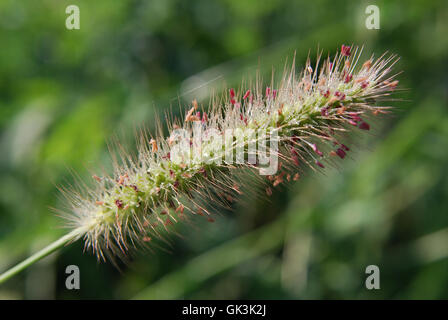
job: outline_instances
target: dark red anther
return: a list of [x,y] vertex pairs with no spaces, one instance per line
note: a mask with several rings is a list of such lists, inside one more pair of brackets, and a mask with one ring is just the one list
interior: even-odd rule
[[137,186],[135,185],[130,185],[131,188],[135,190],[135,192],[138,192],[139,191]]
[[176,180],[173,184],[174,187],[177,188],[179,187],[179,182]]
[[295,154],[294,153],[291,157],[294,162],[298,167],[300,163],[299,160],[298,156]]
[[364,89],[368,86],[369,82],[367,81],[363,81],[361,84],[361,88]]
[[342,45],[341,48],[341,54],[344,56],[349,57],[351,53],[351,48],[350,46]]
[[336,151],[336,154],[342,159],[344,159],[346,155],[346,153],[342,148],[338,148]]
[[321,109],[321,115],[324,116],[328,116],[328,108],[325,107]]
[[350,150],[346,145],[342,144],[341,143],[341,147],[346,151],[349,151]]
[[244,100],[248,98],[250,94],[250,90],[247,90],[242,99]]
[[119,199],[116,199],[115,202],[116,206],[120,209],[123,208],[123,201]]
[[236,102],[237,101],[233,98],[232,99],[231,97],[230,102],[233,106]]
[[317,148],[316,144],[311,144],[311,146],[314,152],[316,152],[319,156],[323,156],[323,153]]
[[274,89],[272,93],[273,97],[273,99],[275,99],[277,94],[277,90]]
[[359,124],[359,128],[363,130],[368,130],[370,129],[370,125],[367,123],[363,121]]
[[233,98],[235,97],[235,92],[234,88],[231,88],[229,91],[230,97]]
[[205,168],[203,167],[202,166],[199,170],[199,174],[200,173],[205,177],[207,177],[207,172]]
[[296,150],[294,150],[296,149],[292,147],[291,146],[290,151],[292,155],[296,155],[297,157],[298,154]]
[[169,152],[164,156],[161,158],[166,159],[170,160],[170,152]]
[[206,123],[208,120],[208,116],[206,112],[204,112],[202,116],[202,123]]
[[336,91],[334,95],[342,101],[343,100],[345,100],[345,94],[338,91]]
[[174,179],[175,177],[174,171],[170,169],[169,173],[171,178]]
[[327,91],[322,95],[326,98],[328,98],[330,95],[330,91],[329,90],[325,90]]
[[351,118],[356,121],[362,121],[362,120],[356,112],[347,112],[347,113],[350,117]]
[[343,82],[348,83],[353,79],[351,78],[353,78],[351,74],[349,74],[345,77],[345,81]]
[[315,162],[316,164],[317,165],[322,168],[325,168],[325,166],[320,162],[316,160]]

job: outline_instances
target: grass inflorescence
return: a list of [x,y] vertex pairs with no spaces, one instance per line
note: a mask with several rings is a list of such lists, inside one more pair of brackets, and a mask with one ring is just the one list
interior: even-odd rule
[[[398,82],[390,72],[397,57],[383,55],[377,59],[372,58],[359,62],[362,50],[343,45],[335,57],[322,60],[319,56],[314,66],[308,60],[302,72],[297,77],[294,65],[285,71],[278,86],[264,87],[259,81],[249,88],[231,89],[219,97],[214,97],[206,111],[195,101],[187,108],[183,119],[176,119],[166,124],[170,133],[167,138],[161,134],[153,138],[143,131],[138,138],[138,150],[136,156],[131,156],[123,151],[114,163],[114,175],[93,175],[95,186],[80,193],[64,191],[71,208],[67,217],[70,226],[85,238],[85,247],[91,249],[101,259],[125,255],[131,248],[149,246],[154,239],[159,239],[172,229],[173,224],[188,220],[193,216],[202,216],[213,222],[212,214],[217,206],[229,206],[245,187],[244,181],[235,178],[234,172],[243,169],[254,172],[259,172],[258,177],[266,182],[265,194],[270,197],[273,188],[286,182],[299,179],[305,168],[320,170],[345,158],[352,147],[346,144],[347,134],[352,130],[366,131],[371,129],[369,118],[388,113],[390,107],[379,105],[396,89]],[[276,159],[274,172],[269,172],[266,168],[266,159]],[[263,141],[265,148],[251,148],[252,145],[261,146]]]

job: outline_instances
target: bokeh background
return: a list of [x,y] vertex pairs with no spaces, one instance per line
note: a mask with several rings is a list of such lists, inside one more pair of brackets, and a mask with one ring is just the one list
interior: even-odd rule
[[[242,78],[254,77],[257,68],[266,79],[296,53],[298,66],[304,63],[309,51],[314,58],[318,48],[332,54],[343,44],[364,45],[367,53],[374,52],[377,56],[386,50],[402,57],[397,66],[401,87],[408,89],[397,96],[394,115],[376,126],[371,135],[361,141],[362,147],[338,169],[327,169],[324,174],[308,174],[295,184],[276,190],[271,198],[243,201],[230,212],[220,212],[215,223],[199,222],[194,226],[178,226],[181,237],[172,236],[169,248],[139,254],[120,272],[109,263],[99,263],[77,243],[45,259],[0,287],[0,299],[115,299],[119,298],[216,299],[413,299],[448,298],[448,72],[448,1],[356,1],[226,0],[74,1],[58,0],[24,1],[0,0],[0,271],[4,270],[63,234],[62,222],[50,209],[61,207],[57,187],[73,181],[72,170],[85,179],[89,177],[91,168],[110,166],[107,144],[114,135],[132,148],[134,129],[142,125],[154,129],[156,115],[190,102],[195,97],[206,102],[212,90],[218,92],[226,86],[240,86]],[[79,265],[81,273],[81,290],[71,292],[65,288],[65,267],[71,264]],[[65,28],[65,8],[71,4],[79,5],[81,15],[81,29],[70,31]],[[366,266],[378,265],[381,272],[381,289],[368,291],[364,286]],[[365,9],[370,3],[380,7],[380,30],[367,30]]]

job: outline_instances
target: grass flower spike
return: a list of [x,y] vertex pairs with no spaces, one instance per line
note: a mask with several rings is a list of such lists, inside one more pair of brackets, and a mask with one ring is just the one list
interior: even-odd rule
[[320,170],[345,159],[351,151],[346,139],[349,132],[371,130],[370,118],[386,114],[390,107],[379,105],[396,89],[398,82],[391,73],[391,68],[397,60],[396,56],[381,57],[360,62],[361,49],[343,45],[335,57],[322,60],[319,56],[314,66],[308,60],[301,74],[297,76],[294,66],[283,73],[282,81],[264,88],[260,81],[250,88],[230,89],[221,96],[213,98],[208,108],[203,108],[197,101],[193,101],[186,111],[183,119],[175,119],[166,124],[170,134],[166,137],[160,134],[154,138],[143,132],[139,137],[137,155],[132,157],[123,152],[116,158],[114,175],[94,176],[94,187],[78,193],[65,189],[64,194],[70,202],[70,212],[65,215],[74,231],[74,238],[84,237],[86,248],[91,249],[101,259],[125,256],[130,249],[148,246],[156,240],[163,239],[165,234],[173,229],[173,225],[197,216],[213,221],[212,214],[217,206],[229,206],[238,194],[244,192],[246,185],[239,175],[240,171],[251,172],[266,183],[265,192],[268,197],[274,188],[289,181],[299,179],[304,169]]

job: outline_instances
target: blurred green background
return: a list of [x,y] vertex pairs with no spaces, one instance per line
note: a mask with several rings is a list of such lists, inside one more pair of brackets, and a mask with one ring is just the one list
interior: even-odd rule
[[[111,166],[106,145],[114,135],[132,146],[134,129],[144,124],[154,130],[155,117],[172,107],[174,113],[194,97],[206,101],[213,90],[218,92],[225,86],[236,86],[259,70],[266,80],[274,69],[279,71],[296,50],[298,66],[303,65],[310,49],[313,58],[319,47],[331,55],[343,44],[365,45],[365,52],[378,55],[387,50],[402,57],[395,71],[402,71],[399,84],[408,90],[398,95],[399,101],[390,103],[398,108],[385,122],[376,124],[373,133],[362,141],[352,160],[344,161],[340,168],[326,170],[324,174],[309,174],[288,188],[276,190],[271,198],[243,201],[231,212],[221,212],[215,223],[199,222],[194,226],[178,226],[182,239],[172,235],[170,248],[139,254],[120,272],[109,263],[99,263],[79,242],[40,262],[0,287],[0,299],[190,298],[240,299],[244,298],[283,299],[411,299],[448,298],[448,72],[448,1],[354,1],[228,0],[74,1],[58,0],[24,1],[0,0],[0,270],[4,270],[63,234],[62,221],[51,211],[51,207],[61,207],[57,186],[71,183],[73,170],[86,179],[90,169]],[[81,290],[71,292],[65,288],[65,267],[71,264],[79,265],[81,273]],[[65,7],[77,3],[81,14],[81,29],[69,31],[65,27]],[[364,285],[366,266],[378,265],[381,272],[381,290],[367,290]],[[381,15],[380,30],[367,30],[365,8],[371,4],[378,5]]]

